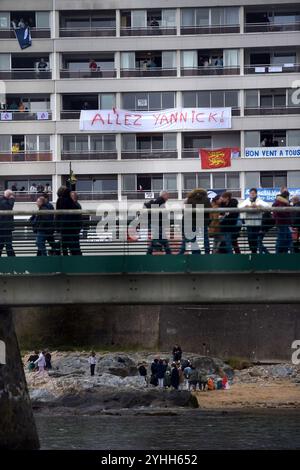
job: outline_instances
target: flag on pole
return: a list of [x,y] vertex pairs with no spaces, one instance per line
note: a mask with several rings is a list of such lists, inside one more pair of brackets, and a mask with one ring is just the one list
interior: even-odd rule
[[199,156],[201,159],[201,165],[202,169],[215,169],[227,167],[231,166],[231,148],[220,148],[222,149],[211,150],[199,149]]
[[17,28],[14,30],[19,43],[21,49],[24,49],[30,47],[32,43],[31,39],[30,28],[28,27],[24,27],[26,28]]

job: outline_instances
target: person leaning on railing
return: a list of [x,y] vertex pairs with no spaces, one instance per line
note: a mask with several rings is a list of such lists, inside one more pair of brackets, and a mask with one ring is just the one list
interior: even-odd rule
[[[224,212],[220,214],[220,227],[221,239],[222,239],[219,252],[222,253],[232,253],[233,249],[233,240],[237,241],[237,234],[240,230],[240,226],[238,225],[239,213],[237,212]],[[232,198],[232,192],[224,192],[221,197],[221,203],[220,207],[225,208],[238,208],[238,202],[236,198]]]
[[[294,214],[293,219],[293,223],[292,225],[293,231],[292,235],[293,239],[293,247],[294,253],[300,253],[300,240],[299,242],[300,236],[300,211]],[[300,207],[300,196],[296,195],[292,198],[292,201],[293,207]]]

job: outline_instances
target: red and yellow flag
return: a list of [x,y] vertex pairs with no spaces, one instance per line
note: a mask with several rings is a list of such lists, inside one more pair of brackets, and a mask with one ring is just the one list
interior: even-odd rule
[[231,148],[223,148],[219,149],[211,150],[199,149],[199,155],[201,159],[201,165],[202,169],[215,169],[227,167],[231,167]]

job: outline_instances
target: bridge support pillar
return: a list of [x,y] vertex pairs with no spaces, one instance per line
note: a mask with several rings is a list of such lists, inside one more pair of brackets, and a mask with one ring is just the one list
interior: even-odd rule
[[34,420],[23,367],[11,312],[8,307],[0,307],[0,449],[39,449],[39,442],[37,432]]

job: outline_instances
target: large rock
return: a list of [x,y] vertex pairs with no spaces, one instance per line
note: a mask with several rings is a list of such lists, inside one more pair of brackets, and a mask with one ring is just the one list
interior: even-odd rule
[[122,377],[131,376],[137,375],[137,367],[135,363],[128,355],[122,354],[108,354],[101,358],[98,362],[96,370],[99,375],[105,372],[118,376]]
[[89,390],[80,392],[76,394],[67,394],[47,404],[51,408],[59,408],[60,412],[64,408],[74,408],[77,413],[88,413],[90,410],[92,413],[116,409],[149,408],[164,408],[185,407],[198,408],[198,402],[195,396],[189,391],[164,390],[156,389],[149,389],[137,391],[133,389],[117,389],[108,387],[106,388]]
[[218,375],[222,370],[230,379],[233,377],[234,373],[233,369],[227,364],[218,358],[206,356],[191,356],[190,359],[193,365],[198,369],[204,373],[211,375],[215,374]]

